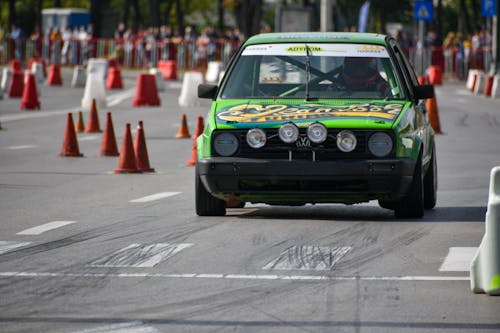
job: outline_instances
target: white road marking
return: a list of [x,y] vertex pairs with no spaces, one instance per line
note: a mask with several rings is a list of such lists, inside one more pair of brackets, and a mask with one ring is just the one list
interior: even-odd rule
[[62,227],[71,224],[76,223],[76,221],[54,221],[42,225],[24,230],[16,234],[19,235],[39,235],[47,231]]
[[239,216],[249,214],[254,212],[258,210],[257,208],[253,209],[254,208],[240,208],[234,209],[228,208],[227,214],[225,215],[232,216]]
[[108,256],[99,259],[89,264],[89,266],[96,267],[153,267],[162,261],[166,260],[184,249],[194,245],[189,243],[179,244],[157,243],[159,244],[151,244],[147,245],[139,244],[132,244],[127,247],[117,251]]
[[240,280],[265,280],[308,281],[393,281],[438,282],[461,281],[470,281],[470,276],[347,276],[313,275],[283,275],[261,274],[251,275],[253,274],[208,274],[198,273],[178,274],[156,273],[96,273],[84,272],[80,273],[76,272],[0,272],[0,277],[22,277],[45,278],[49,277],[54,278],[60,277],[63,278],[67,277],[76,278],[153,278],[168,279],[172,278],[187,279],[217,279]]
[[162,192],[151,195],[132,200],[128,201],[131,203],[144,203],[162,199],[180,194],[180,192]]
[[450,247],[449,252],[443,263],[438,271],[470,271],[470,266],[473,259],[478,249],[477,247]]
[[314,246],[292,246],[281,253],[280,256],[263,267],[264,270],[331,270],[334,266],[345,254],[351,250],[351,247],[338,247],[334,248]]
[[133,321],[103,326],[91,329],[86,329],[82,331],[72,332],[75,333],[159,333],[159,331],[154,328],[150,326],[146,326],[142,321]]
[[96,140],[101,138],[101,136],[96,135],[92,135],[90,136],[86,136],[78,138],[78,141],[91,141]]
[[35,145],[20,145],[18,146],[12,146],[6,147],[6,149],[13,150],[31,149],[34,148],[39,147]]
[[[65,109],[50,111],[43,110],[42,112],[18,113],[7,114],[0,116],[0,123],[4,123],[14,121],[29,119],[33,119],[49,117],[64,114],[71,113],[75,113],[79,111],[82,111],[81,107],[72,107]],[[126,99],[132,97],[135,89],[129,89],[129,90],[110,95],[106,98],[107,100],[108,107],[117,105]],[[88,110],[84,110],[84,112],[88,112]]]
[[0,241],[0,254],[3,254],[18,248],[26,246],[32,243],[30,242],[14,242],[4,241]]
[[109,107],[117,105],[125,100],[134,96],[135,92],[135,88],[133,88],[122,92],[111,95],[106,98],[108,108]]

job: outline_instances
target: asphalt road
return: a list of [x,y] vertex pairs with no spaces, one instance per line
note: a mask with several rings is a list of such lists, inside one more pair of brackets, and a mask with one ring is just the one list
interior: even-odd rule
[[0,99],[0,230],[0,332],[85,332],[142,333],[195,332],[500,332],[500,298],[470,292],[468,265],[483,236],[490,168],[500,164],[500,101],[468,93],[463,82],[448,82],[436,90],[443,135],[437,137],[439,187],[437,207],[422,219],[400,220],[374,203],[355,205],[323,205],[296,207],[249,205],[243,209],[230,209],[225,217],[198,217],[194,211],[194,168],[185,166],[191,155],[192,140],[175,138],[183,112],[187,115],[189,129],[193,133],[197,116],[207,114],[208,106],[184,108],[177,106],[181,82],[167,82],[159,107],[132,107],[137,72],[124,72],[124,90],[108,92],[109,107],[98,111],[103,129],[106,112],[112,112],[115,133],[120,147],[126,123],[144,122],[150,164],[157,172],[148,174],[113,174],[119,158],[99,156],[101,134],[77,134],[82,158],[59,157],[68,113],[78,111],[84,89],[70,87],[71,71],[64,69],[64,87],[43,87],[41,93],[42,111],[19,111],[20,99]]

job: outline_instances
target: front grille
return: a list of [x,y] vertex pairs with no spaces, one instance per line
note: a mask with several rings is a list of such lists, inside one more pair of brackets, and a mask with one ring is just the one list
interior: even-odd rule
[[[238,139],[240,143],[239,148],[234,157],[265,159],[279,159],[329,161],[329,160],[375,158],[369,151],[367,146],[369,137],[375,131],[369,130],[351,130],[355,135],[357,139],[357,145],[354,151],[347,153],[340,151],[337,146],[336,142],[337,134],[343,129],[329,129],[326,141],[321,144],[315,144],[311,142],[307,146],[307,136],[305,128],[299,128],[299,139],[296,143],[288,144],[284,143],[279,139],[277,127],[270,129],[263,129],[266,133],[267,141],[264,147],[257,149],[251,148],[246,141],[246,134],[248,130],[224,130],[224,132],[229,132],[234,134]],[[394,154],[392,151],[388,158]],[[387,131],[388,134],[392,136],[391,132]],[[216,130],[213,135],[217,134]],[[300,142],[298,146],[297,142]]]

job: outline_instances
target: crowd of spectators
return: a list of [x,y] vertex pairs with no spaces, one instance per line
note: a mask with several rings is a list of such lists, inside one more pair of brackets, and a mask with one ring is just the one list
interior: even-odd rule
[[[196,63],[213,60],[220,55],[222,45],[233,45],[229,52],[234,51],[239,44],[247,38],[236,28],[229,28],[224,31],[218,31],[214,26],[210,25],[200,28],[190,25],[186,26],[182,32],[167,25],[156,27],[139,28],[134,30],[123,23],[119,23],[114,31],[113,37],[109,39],[115,43],[117,56],[139,50],[144,56],[146,62],[151,61],[151,52],[159,45],[178,45],[187,43],[192,47],[190,55]],[[407,55],[411,58],[411,54],[420,46],[428,49],[441,48],[448,65],[461,79],[469,68],[479,68],[488,70],[491,59],[491,51],[492,37],[488,30],[482,29],[474,33],[466,36],[459,32],[449,32],[444,39],[440,39],[437,33],[429,31],[423,41],[403,30],[398,30],[395,37]],[[51,45],[50,54],[59,53],[61,57],[55,61],[72,63],[70,57],[71,48],[77,43],[86,53],[83,57],[89,57],[95,53],[96,43],[90,43],[94,40],[94,30],[92,25],[75,27],[67,27],[61,31],[56,27],[50,28],[44,34],[38,26],[28,35],[19,27],[13,24],[8,32],[0,20],[0,54],[6,54],[6,41],[10,41],[12,46],[10,56],[20,59],[25,59],[26,41],[30,41],[34,48],[29,55],[42,56],[42,45]],[[355,26],[347,30],[355,31]],[[56,46],[59,52],[53,52]]]

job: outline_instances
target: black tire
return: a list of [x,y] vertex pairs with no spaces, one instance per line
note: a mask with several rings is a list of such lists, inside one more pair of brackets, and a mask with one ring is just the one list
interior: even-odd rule
[[225,201],[214,197],[208,192],[202,182],[197,170],[196,169],[195,188],[195,192],[196,212],[198,216],[224,216],[226,213]]
[[434,146],[432,153],[431,161],[427,171],[424,177],[424,209],[432,209],[435,207],[437,199],[437,186],[438,188],[437,181],[437,164],[436,157],[435,148]]
[[409,191],[406,196],[401,199],[398,203],[395,209],[395,216],[399,218],[419,218],[423,217],[424,213],[424,191],[422,171],[422,152],[417,159],[416,163],[412,182]]

